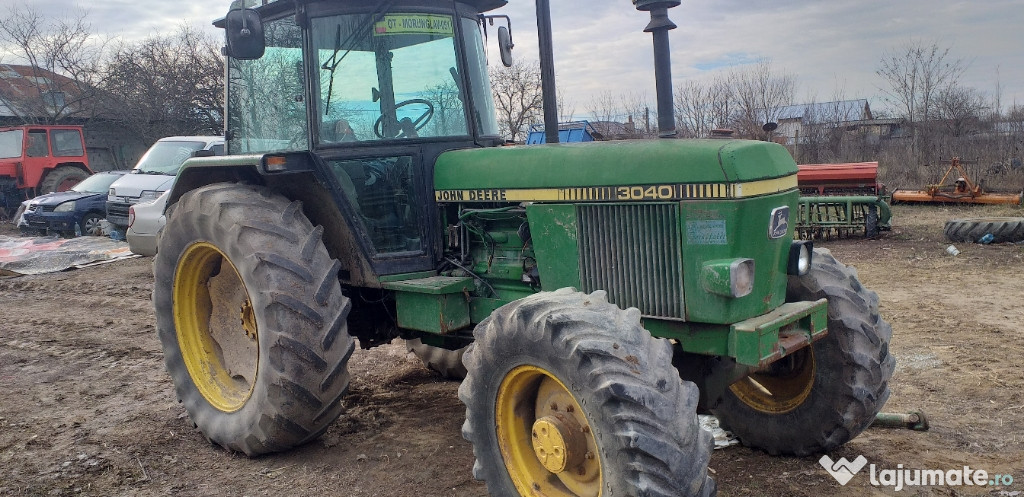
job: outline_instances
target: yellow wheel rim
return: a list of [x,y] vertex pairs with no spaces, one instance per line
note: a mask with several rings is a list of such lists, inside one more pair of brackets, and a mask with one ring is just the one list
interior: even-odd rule
[[212,244],[201,242],[189,246],[184,252],[177,265],[173,290],[173,304],[178,343],[185,365],[196,388],[213,407],[225,412],[234,412],[241,408],[252,394],[257,372],[259,354],[257,325],[248,293],[236,268],[225,254]]
[[813,389],[815,374],[815,362],[813,349],[809,346],[777,362],[764,371],[754,373],[730,386],[732,393],[751,408],[767,414],[782,414],[793,410],[805,402]]
[[499,446],[511,479],[521,495],[555,497],[565,496],[600,497],[602,485],[601,466],[596,439],[580,405],[562,382],[542,368],[524,365],[515,368],[505,376],[499,389],[496,404],[496,429]]

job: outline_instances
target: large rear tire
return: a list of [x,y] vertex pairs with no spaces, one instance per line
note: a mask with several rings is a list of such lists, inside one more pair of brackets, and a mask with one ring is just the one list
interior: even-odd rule
[[79,182],[87,178],[90,174],[79,168],[72,166],[60,166],[46,173],[39,185],[39,193],[42,194],[54,192],[65,191],[69,189]]
[[419,338],[406,341],[408,352],[414,353],[427,368],[439,374],[445,379],[456,380],[461,380],[465,378],[467,373],[463,360],[464,355],[468,346],[454,350],[450,350],[425,344]]
[[714,496],[716,484],[706,473],[712,447],[710,433],[700,428],[695,412],[698,392],[694,384],[682,381],[671,363],[673,354],[671,342],[654,338],[640,326],[640,313],[634,308],[624,311],[607,302],[604,291],[586,295],[569,289],[533,295],[501,307],[474,329],[475,339],[464,359],[469,375],[459,388],[459,397],[468,407],[462,435],[474,445],[474,477],[486,481],[489,494],[556,497],[585,496]]
[[155,281],[154,296],[158,329],[167,368],[179,398],[194,423],[208,439],[228,449],[252,455],[284,450],[318,437],[339,414],[349,381],[346,365],[355,345],[345,326],[351,302],[342,294],[337,276],[340,264],[329,256],[321,239],[323,228],[314,228],[303,214],[300,205],[260,187],[236,184],[214,184],[187,193],[169,209],[154,264]]
[[1024,218],[1018,217],[993,217],[989,218],[979,218],[952,220],[945,222],[944,233],[947,239],[954,242],[964,242],[977,243],[987,234],[992,234],[993,238],[990,243],[1015,243],[1024,241]]
[[783,454],[802,456],[831,450],[853,439],[870,425],[889,397],[888,382],[895,368],[895,359],[888,353],[892,327],[879,316],[877,295],[860,285],[854,269],[838,262],[827,250],[815,249],[811,269],[806,276],[790,276],[787,291],[788,301],[828,299],[827,335],[813,344],[730,386],[720,402],[713,410],[724,428],[733,432],[744,445],[762,449],[774,455]]

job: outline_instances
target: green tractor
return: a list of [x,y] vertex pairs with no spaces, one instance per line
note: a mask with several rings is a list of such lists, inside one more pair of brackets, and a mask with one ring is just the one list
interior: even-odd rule
[[[231,451],[254,455],[289,449],[318,437],[338,417],[349,380],[346,366],[356,342],[367,348],[404,338],[429,367],[464,380],[458,392],[467,409],[463,432],[478,458],[472,471],[494,496],[714,495],[716,488],[706,471],[713,441],[697,423],[697,410],[712,412],[746,444],[776,454],[804,455],[836,448],[865,430],[887,399],[894,361],[887,351],[892,329],[879,317],[877,296],[860,285],[853,270],[792,236],[798,193],[795,162],[780,145],[750,140],[673,140],[667,30],[674,27],[666,14],[678,1],[636,0],[635,7],[651,13],[658,91],[660,140],[557,144],[548,0],[537,0],[548,145],[504,147],[497,131],[484,46],[487,27],[508,18],[486,14],[505,0],[269,1],[252,10],[236,5],[217,25],[227,30],[227,156],[189,159],[171,192],[155,264],[154,302],[166,366],[190,418],[207,438]],[[499,26],[496,37],[504,63],[512,45],[508,28]]]

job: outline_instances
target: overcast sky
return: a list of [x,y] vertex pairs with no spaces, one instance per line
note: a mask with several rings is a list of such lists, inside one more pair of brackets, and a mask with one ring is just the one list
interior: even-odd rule
[[[875,73],[881,58],[890,50],[913,41],[951,48],[950,55],[969,64],[961,82],[993,97],[999,87],[1004,108],[1016,102],[1024,106],[1024,0],[982,0],[968,1],[906,0],[814,1],[686,0],[668,13],[679,27],[671,33],[673,76],[675,84],[690,78],[706,78],[722,70],[768,58],[774,69],[797,77],[797,101],[867,98],[876,112],[885,109],[883,82]],[[597,95],[608,92],[615,94],[645,94],[654,105],[654,86],[651,35],[641,32],[650,16],[634,9],[628,0],[551,0],[556,64],[561,95],[570,100],[577,118],[586,118]],[[137,0],[13,0],[31,5],[40,12],[57,16],[80,7],[87,11],[95,33],[133,39],[174,31],[183,22],[216,32],[209,22],[227,12],[230,0],[170,0],[141,2]],[[513,0],[498,12],[511,16],[516,58],[537,59],[534,1]]]

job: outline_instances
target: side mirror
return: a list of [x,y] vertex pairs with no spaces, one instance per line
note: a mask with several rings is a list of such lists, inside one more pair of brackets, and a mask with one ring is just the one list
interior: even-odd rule
[[225,20],[225,24],[227,44],[227,55],[233,58],[241,60],[253,60],[261,58],[265,51],[265,36],[260,15],[253,9],[235,9],[229,11]]
[[498,41],[500,56],[503,65],[507,67],[511,67],[513,63],[512,54],[511,52],[514,47],[509,30],[504,26],[499,26],[498,31]]

